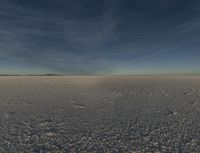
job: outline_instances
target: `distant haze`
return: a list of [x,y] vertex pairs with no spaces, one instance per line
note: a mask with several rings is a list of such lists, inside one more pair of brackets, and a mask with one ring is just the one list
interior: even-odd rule
[[44,74],[48,73],[53,74],[76,75],[131,75],[176,74],[200,74],[200,19],[200,0],[1,0],[0,5],[0,74]]

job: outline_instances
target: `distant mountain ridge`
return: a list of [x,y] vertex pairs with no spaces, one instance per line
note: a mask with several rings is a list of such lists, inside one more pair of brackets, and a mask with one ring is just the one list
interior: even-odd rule
[[20,74],[22,75],[18,74],[0,74],[0,76],[63,76],[60,74],[47,73],[45,74]]

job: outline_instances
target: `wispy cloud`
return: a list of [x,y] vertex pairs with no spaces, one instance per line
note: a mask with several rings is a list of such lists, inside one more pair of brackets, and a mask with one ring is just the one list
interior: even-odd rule
[[[1,7],[0,16],[1,14],[0,27],[0,41],[1,39],[0,46],[1,51],[0,54],[1,58],[8,59],[18,62],[30,63],[42,66],[48,66],[54,69],[63,69],[63,71],[68,71],[67,65],[73,65],[78,67],[74,69],[86,69],[92,69],[84,63],[86,62],[90,65],[101,67],[104,63],[100,64],[99,59],[94,60],[87,54],[106,42],[117,39],[116,31],[117,19],[113,18],[112,14],[115,8],[114,3],[111,4],[106,1],[102,8],[102,12],[99,12],[98,18],[90,18],[90,14],[89,16],[81,20],[76,11],[71,16],[64,14],[68,12],[57,12],[49,14],[52,10],[43,11],[45,10],[36,9],[36,10],[24,7],[15,3],[5,1]],[[80,4],[73,6],[77,8],[84,7],[81,2]],[[67,3],[67,5],[72,5],[74,4]],[[58,59],[57,55],[61,56]],[[49,62],[52,64],[47,64]],[[94,71],[94,69],[90,71]]]
[[12,61],[12,63],[27,64],[33,65],[37,67],[49,69],[63,73],[82,74],[84,73],[89,74],[108,73],[117,67],[122,69],[135,63],[141,63],[149,59],[156,58],[164,54],[171,52],[180,52],[184,45],[190,46],[195,43],[200,36],[199,31],[199,23],[198,19],[200,15],[196,12],[200,11],[196,7],[200,2],[193,0],[192,2],[176,0],[172,1],[154,0],[150,1],[146,0],[129,1],[117,0],[89,0],[83,1],[79,0],[55,1],[47,0],[41,1],[37,0],[37,3],[32,0],[28,1],[24,0],[19,1],[9,0],[2,0],[0,7],[0,60],[0,65],[4,61]]

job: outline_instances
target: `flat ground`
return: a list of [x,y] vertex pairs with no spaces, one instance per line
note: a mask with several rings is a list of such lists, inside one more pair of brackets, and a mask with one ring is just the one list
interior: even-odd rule
[[67,152],[86,153],[95,152],[102,153],[106,152],[121,153],[125,152],[140,153],[146,152],[151,153],[157,153],[161,152],[165,153],[178,152],[183,153],[200,152],[200,77],[182,77],[168,76],[153,77],[149,76],[143,77],[64,77],[56,77],[0,77],[0,153],[9,152],[13,153],[16,152],[34,152],[38,153],[49,152]]

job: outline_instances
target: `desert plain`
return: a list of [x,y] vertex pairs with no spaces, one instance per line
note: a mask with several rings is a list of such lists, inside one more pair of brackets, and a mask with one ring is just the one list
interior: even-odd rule
[[200,153],[200,76],[81,76],[2,76],[0,79],[0,153],[47,153],[130,153]]

